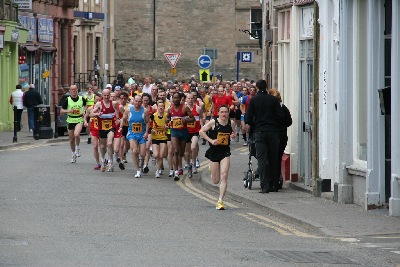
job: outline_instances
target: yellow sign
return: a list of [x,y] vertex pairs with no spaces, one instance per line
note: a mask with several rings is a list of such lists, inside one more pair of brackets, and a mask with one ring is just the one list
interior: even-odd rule
[[43,71],[42,78],[46,78],[50,76],[50,71],[48,70],[44,72]]
[[205,82],[209,82],[210,80],[210,73],[209,69],[200,69],[199,72],[199,77],[201,81]]
[[171,74],[176,74],[176,69],[175,68],[171,68],[170,71]]

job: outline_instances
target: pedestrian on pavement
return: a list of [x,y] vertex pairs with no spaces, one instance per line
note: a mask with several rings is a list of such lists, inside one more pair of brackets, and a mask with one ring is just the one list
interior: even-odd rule
[[214,184],[220,184],[219,187],[220,192],[218,201],[216,207],[219,210],[224,210],[223,199],[225,195],[227,187],[227,182],[230,164],[230,139],[235,138],[235,134],[229,118],[229,109],[227,105],[222,105],[218,107],[218,118],[212,119],[202,127],[199,133],[201,137],[208,141],[211,147],[206,152],[205,156],[211,161],[210,166],[211,174]]
[[16,86],[16,90],[12,92],[9,101],[13,108],[15,105],[17,108],[17,113],[15,118],[13,119],[17,121],[16,131],[20,131],[22,127],[21,124],[21,120],[23,109],[23,102],[24,94],[22,90],[22,86],[19,84],[17,85]]
[[268,90],[268,94],[275,96],[279,101],[281,106],[284,113],[284,118],[281,125],[281,129],[279,132],[279,137],[280,141],[279,145],[278,162],[278,170],[277,177],[281,182],[281,165],[282,157],[288,141],[287,128],[292,125],[292,118],[289,109],[282,103],[282,99],[280,93],[277,89],[273,88]]
[[61,103],[61,107],[60,114],[67,114],[68,116],[67,120],[68,126],[68,131],[70,146],[72,153],[71,163],[76,163],[76,158],[81,156],[79,147],[80,143],[80,134],[82,130],[84,121],[83,116],[86,110],[86,99],[78,95],[78,90],[76,85],[71,85],[69,88],[70,95]]
[[23,100],[23,105],[27,108],[28,118],[29,132],[33,132],[35,127],[34,126],[34,107],[38,105],[43,103],[42,99],[40,95],[35,89],[34,83],[29,85],[29,91],[25,92]]
[[258,168],[260,179],[261,193],[268,193],[271,191],[277,192],[279,188],[279,182],[277,178],[278,168],[279,138],[279,134],[284,116],[284,114],[280,104],[277,98],[267,93],[267,84],[265,80],[259,80],[256,84],[256,89],[258,89],[257,95],[251,98],[245,117],[245,122],[253,128],[254,134],[254,139],[256,146],[256,155],[258,162]]

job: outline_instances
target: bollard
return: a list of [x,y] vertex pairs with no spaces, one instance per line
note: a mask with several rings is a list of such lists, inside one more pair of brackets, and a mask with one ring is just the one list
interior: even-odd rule
[[16,117],[17,119],[17,107],[15,106],[13,107],[14,121],[14,130],[13,143],[16,143],[17,141],[17,125],[18,123]]
[[33,136],[35,140],[39,140],[39,132],[38,128],[39,122],[39,117],[38,110],[35,106],[34,113],[34,119],[35,125],[34,129]]
[[55,125],[54,138],[58,138],[58,106],[56,103],[54,106],[54,115]]

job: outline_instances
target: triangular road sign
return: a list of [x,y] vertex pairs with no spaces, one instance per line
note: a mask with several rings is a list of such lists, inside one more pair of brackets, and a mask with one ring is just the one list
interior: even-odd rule
[[180,57],[181,53],[164,53],[165,56],[167,60],[171,66],[172,68],[176,68],[175,67]]

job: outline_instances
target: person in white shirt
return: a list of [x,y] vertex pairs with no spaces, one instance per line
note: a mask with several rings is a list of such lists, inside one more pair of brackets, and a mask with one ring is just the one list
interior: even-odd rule
[[16,118],[13,119],[17,121],[17,125],[15,126],[17,131],[21,131],[22,126],[21,125],[21,119],[24,106],[23,105],[23,100],[24,94],[22,90],[22,86],[19,84],[17,85],[16,86],[16,90],[12,92],[9,102],[13,107],[15,106],[17,107],[17,111]]
[[151,79],[150,77],[146,77],[144,78],[143,93],[146,93],[150,95],[151,93],[151,91],[153,84],[151,84]]

